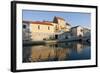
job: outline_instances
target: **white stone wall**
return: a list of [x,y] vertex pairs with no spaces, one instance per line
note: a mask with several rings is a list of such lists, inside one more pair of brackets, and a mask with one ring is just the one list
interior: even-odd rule
[[77,30],[78,29],[74,28],[70,30],[72,31],[71,32],[72,36],[77,36]]
[[52,38],[53,38],[53,34],[45,33],[32,33],[32,37],[31,37],[33,41],[39,41],[48,40]]
[[76,36],[76,37],[85,35],[83,33],[83,28],[79,26],[78,27],[72,28],[71,31],[72,36]]
[[28,23],[23,23],[22,28],[22,37],[23,41],[27,41],[31,40],[31,36],[30,32],[29,25]]
[[83,28],[81,27],[77,27],[77,36],[83,36]]

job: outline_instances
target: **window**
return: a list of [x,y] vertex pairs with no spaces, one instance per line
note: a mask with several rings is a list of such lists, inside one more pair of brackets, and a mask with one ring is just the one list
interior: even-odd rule
[[26,25],[23,25],[23,28],[26,29]]
[[65,36],[65,39],[68,39],[68,36]]
[[55,39],[58,39],[58,35],[55,35]]
[[48,25],[48,30],[50,30],[50,27]]
[[38,29],[40,29],[40,25],[38,25]]
[[80,31],[83,32],[82,28]]

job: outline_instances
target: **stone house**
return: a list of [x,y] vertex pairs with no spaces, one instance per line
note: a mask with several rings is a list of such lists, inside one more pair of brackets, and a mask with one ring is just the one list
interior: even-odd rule
[[79,26],[74,26],[76,27],[72,27],[71,30],[71,36],[76,37],[83,37],[84,33],[83,32],[83,27]]
[[63,36],[60,35],[65,32],[69,32],[71,27],[70,24],[66,23],[66,22],[63,18],[59,17],[57,17],[55,16],[52,22],[46,21],[24,21],[22,22],[23,26],[23,40],[26,40],[31,39],[33,41],[39,41],[53,39],[63,39]]

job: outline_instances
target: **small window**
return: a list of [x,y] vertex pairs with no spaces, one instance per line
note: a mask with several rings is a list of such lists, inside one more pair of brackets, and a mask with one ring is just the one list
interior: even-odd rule
[[48,30],[50,30],[50,27],[48,25]]
[[66,36],[65,39],[68,39],[68,36]]
[[40,25],[38,25],[38,29],[40,29]]
[[82,28],[81,31],[82,32],[83,32]]
[[23,25],[23,28],[26,29],[26,25]]

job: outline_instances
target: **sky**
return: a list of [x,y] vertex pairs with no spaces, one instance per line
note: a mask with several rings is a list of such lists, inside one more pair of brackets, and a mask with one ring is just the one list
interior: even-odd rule
[[44,11],[30,10],[23,10],[22,13],[23,20],[30,21],[45,21],[43,20],[48,21],[53,21],[54,16],[57,16],[62,18],[65,19],[66,22],[70,24],[71,24],[72,27],[77,26],[79,25],[83,27],[90,28],[91,24],[91,14],[89,13],[84,13],[80,12],[82,13],[76,12],[59,12],[55,11],[57,12],[53,11]]

